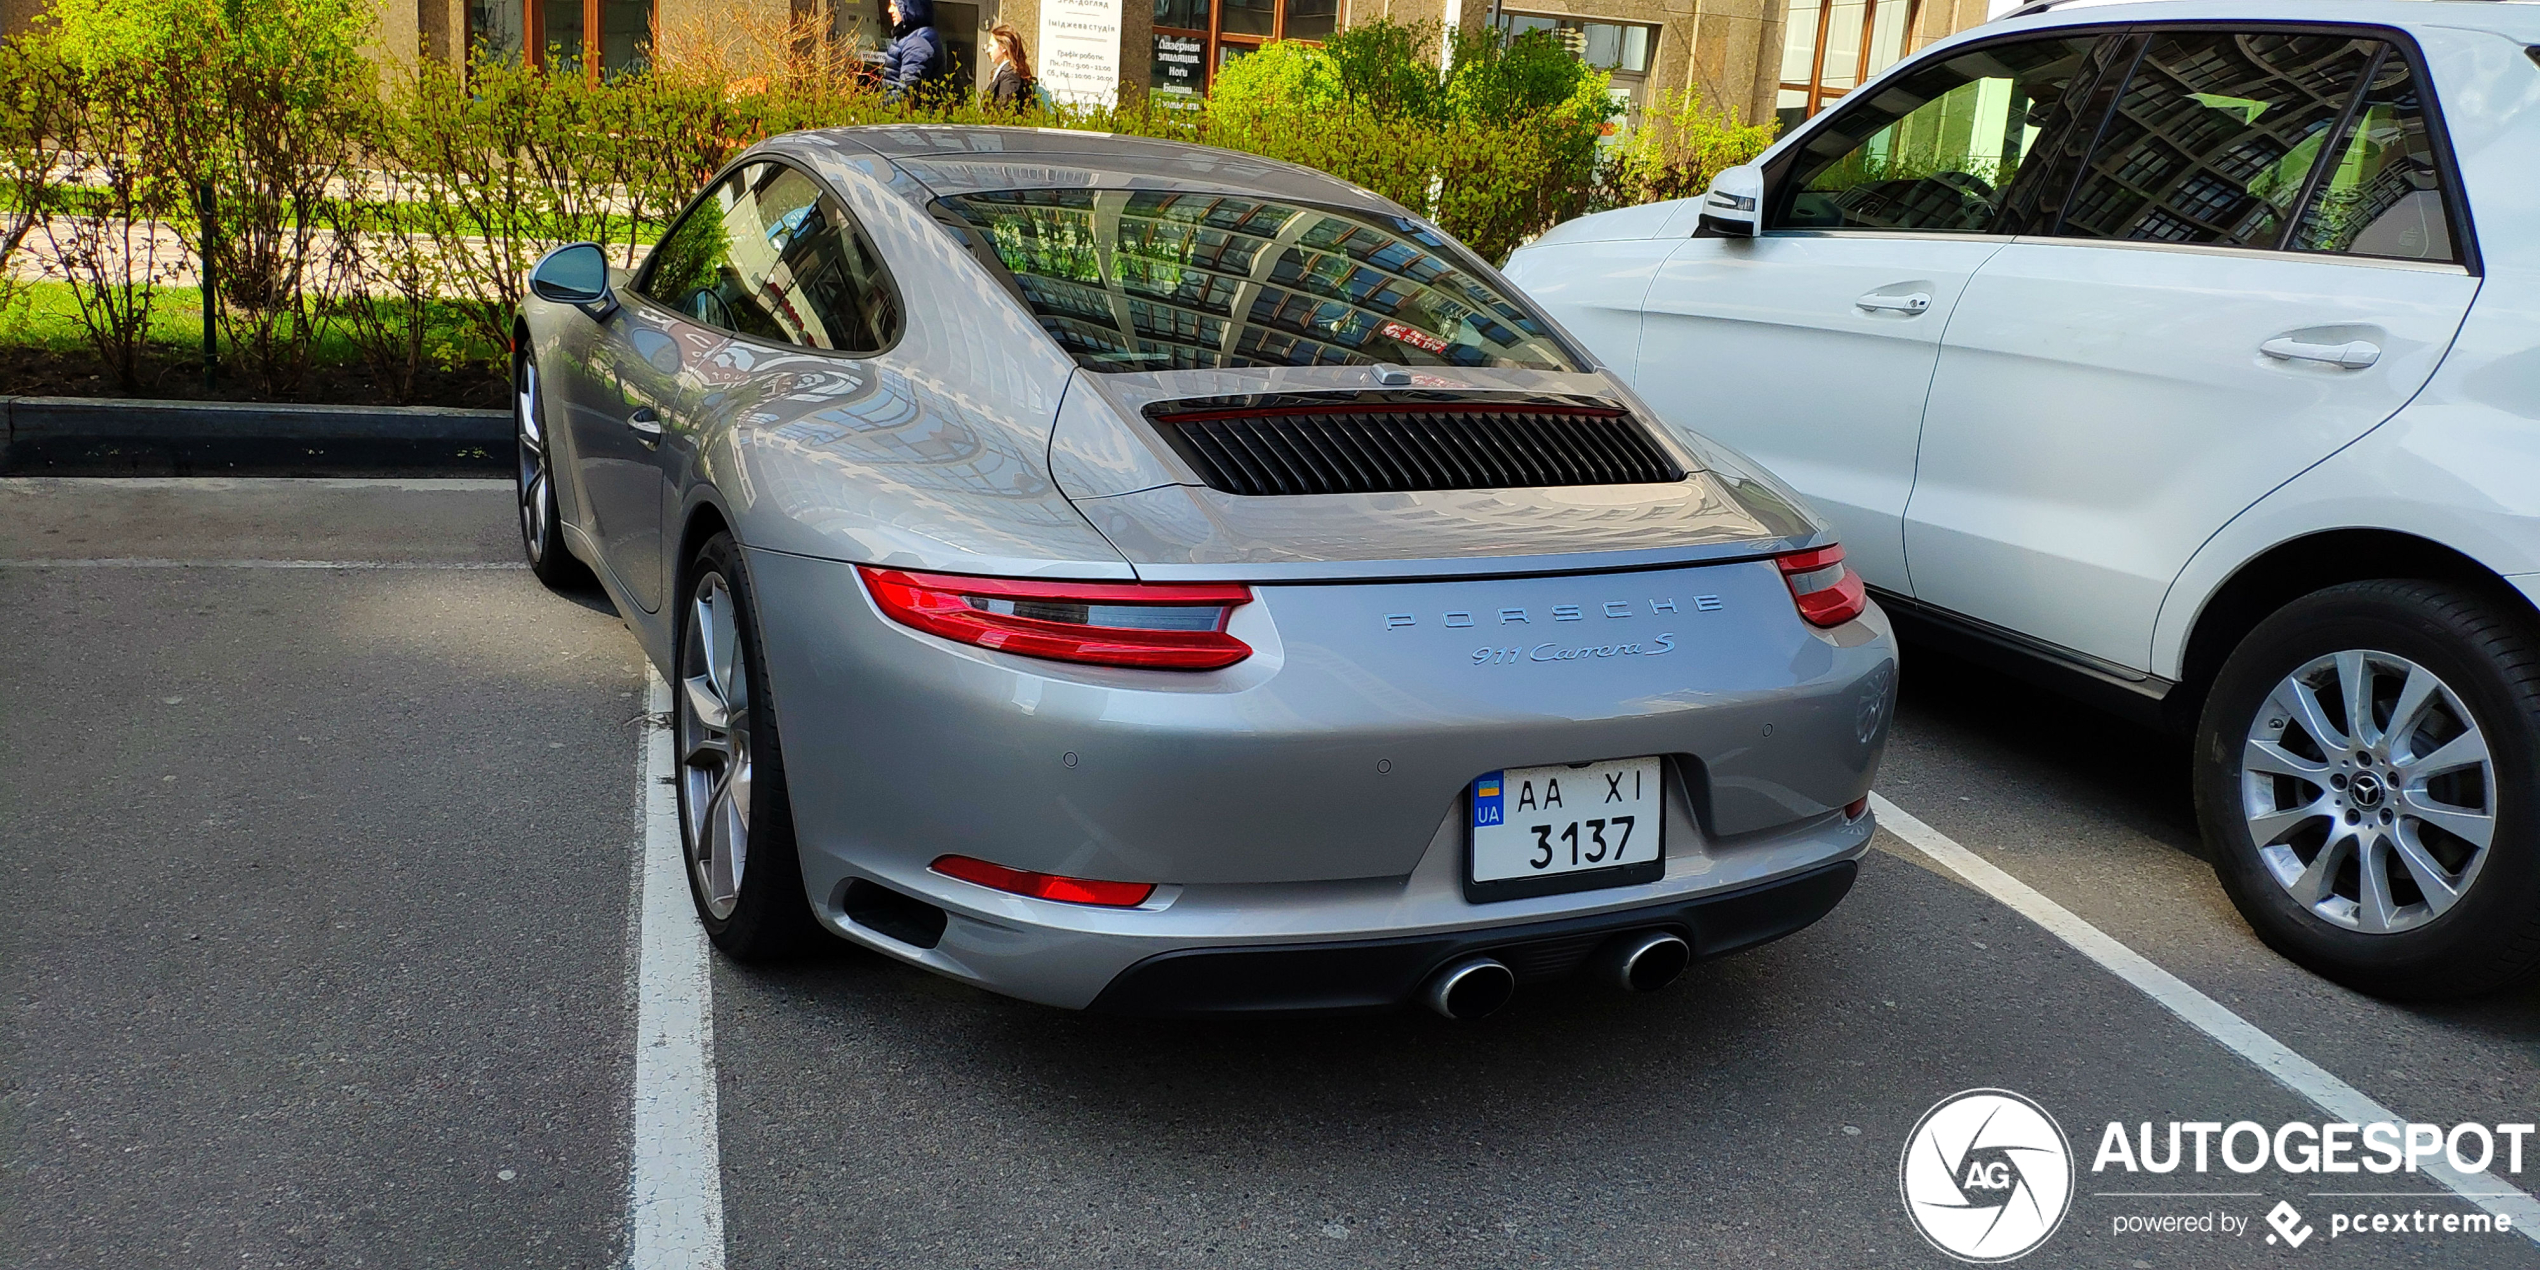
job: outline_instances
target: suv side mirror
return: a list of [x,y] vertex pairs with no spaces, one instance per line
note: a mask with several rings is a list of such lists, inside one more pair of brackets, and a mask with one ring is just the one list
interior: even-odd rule
[[1728,168],[1715,176],[1702,200],[1697,236],[1753,237],[1760,231],[1764,185],[1762,168],[1749,164]]
[[595,243],[581,242],[555,248],[540,259],[530,272],[529,285],[534,295],[552,302],[582,306],[604,306],[612,304],[607,257],[602,248]]

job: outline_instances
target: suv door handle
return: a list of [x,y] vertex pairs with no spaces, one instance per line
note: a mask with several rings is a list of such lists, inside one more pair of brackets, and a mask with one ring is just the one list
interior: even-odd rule
[[2381,352],[2378,346],[2368,341],[2358,340],[2340,344],[2325,344],[2306,342],[2287,337],[2280,337],[2263,342],[2259,347],[2262,353],[2277,360],[2319,362],[2350,370],[2359,370],[2375,365]]
[[663,426],[655,410],[650,407],[639,407],[627,417],[626,426],[643,438],[645,445],[657,445],[663,431]]
[[1856,306],[1867,311],[1888,311],[1919,315],[1928,311],[1932,303],[1932,297],[1927,293],[1918,292],[1902,296],[1871,294],[1862,296],[1855,301]]

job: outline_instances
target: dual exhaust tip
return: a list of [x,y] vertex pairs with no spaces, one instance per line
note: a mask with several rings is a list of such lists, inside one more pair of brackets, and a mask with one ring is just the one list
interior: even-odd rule
[[[1599,978],[1622,989],[1639,992],[1655,991],[1674,981],[1692,962],[1691,948],[1682,937],[1662,930],[1627,933],[1608,941],[1595,954],[1590,969]],[[1486,955],[1457,960],[1436,973],[1422,990],[1421,999],[1435,1012],[1450,1019],[1469,1020],[1483,1018],[1504,1006],[1514,993],[1517,977],[1503,962]]]

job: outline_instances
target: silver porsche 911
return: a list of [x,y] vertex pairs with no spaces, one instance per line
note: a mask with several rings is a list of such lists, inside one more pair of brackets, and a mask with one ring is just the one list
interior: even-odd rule
[[1522,985],[1585,973],[1636,990],[1816,921],[1846,894],[1872,830],[1865,802],[1895,692],[1896,645],[1821,523],[1769,474],[1650,410],[1483,261],[1404,208],[1323,174],[1232,152],[1079,132],[906,126],[788,134],[750,150],[713,181],[632,272],[579,244],[540,262],[515,343],[522,527],[531,564],[551,583],[588,565],[674,688],[681,820],[697,912],[718,947],[741,959],[782,955],[822,930],[980,987],[1055,1006],[1140,1014],[1252,1015],[1428,1006],[1456,1018],[1488,1014]]

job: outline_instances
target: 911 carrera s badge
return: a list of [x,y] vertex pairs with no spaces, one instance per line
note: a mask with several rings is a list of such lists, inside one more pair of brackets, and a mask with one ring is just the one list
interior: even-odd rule
[[1530,646],[1487,646],[1471,651],[1473,665],[1506,665],[1522,661],[1539,663],[1600,660],[1623,657],[1664,655],[1676,649],[1675,633],[1663,632],[1648,639],[1597,644],[1570,644],[1551,640]]

